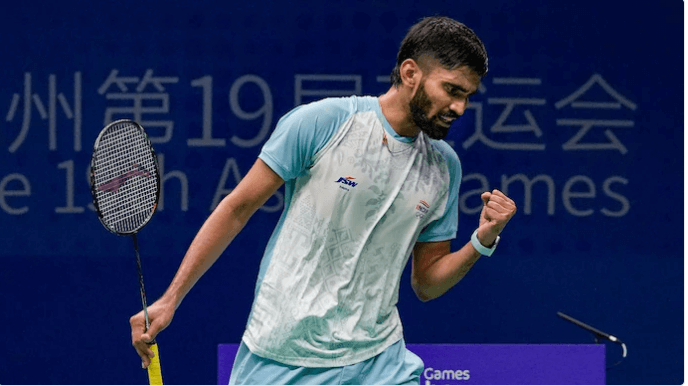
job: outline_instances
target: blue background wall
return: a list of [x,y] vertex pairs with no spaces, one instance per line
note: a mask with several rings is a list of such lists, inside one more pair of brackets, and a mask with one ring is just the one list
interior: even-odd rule
[[[569,2],[403,1],[184,2],[68,1],[58,2],[11,2],[0,6],[0,236],[0,384],[127,384],[148,382],[130,342],[128,318],[140,308],[131,239],[108,234],[92,212],[86,174],[93,141],[106,121],[130,116],[141,120],[153,139],[164,170],[163,198],[159,212],[139,236],[148,295],[152,301],[164,292],[195,233],[214,205],[247,172],[278,118],[296,105],[332,94],[383,94],[400,42],[409,26],[425,15],[443,14],[467,23],[482,38],[490,56],[490,70],[466,114],[448,137],[462,160],[464,174],[457,248],[464,243],[476,226],[480,190],[496,188],[507,191],[521,208],[503,234],[503,242],[494,258],[481,260],[463,282],[440,299],[423,304],[412,295],[407,268],[399,303],[407,341],[415,343],[591,343],[592,335],[556,317],[559,310],[624,339],[630,348],[627,360],[607,373],[609,384],[683,383],[683,3],[677,1],[627,2],[606,0]],[[159,337],[165,381],[175,384],[210,384],[216,380],[216,344],[239,341],[249,310],[261,253],[281,210],[281,195],[274,196],[182,303],[173,324]],[[610,365],[620,360],[621,348],[609,344],[606,357]]]

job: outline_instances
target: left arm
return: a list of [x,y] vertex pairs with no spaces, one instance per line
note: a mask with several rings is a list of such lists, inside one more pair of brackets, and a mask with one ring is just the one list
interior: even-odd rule
[[[438,242],[417,242],[413,249],[412,272],[412,286],[419,299],[423,301],[428,301],[439,297],[459,282],[468,272],[481,256],[470,242],[457,251],[451,253],[450,248],[450,240]],[[516,206],[512,200],[497,189],[490,192],[486,192],[481,195],[484,205],[480,217],[477,238],[483,246],[491,247],[495,242],[496,238],[516,212]]]
[[418,298],[425,302],[439,297],[460,281],[468,272],[481,255],[468,243],[456,252],[450,253],[450,241],[442,241],[440,242],[419,242],[414,246],[412,264],[412,287]]

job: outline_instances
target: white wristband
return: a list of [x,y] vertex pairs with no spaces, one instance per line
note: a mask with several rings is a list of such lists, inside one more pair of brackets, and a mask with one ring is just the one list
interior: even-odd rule
[[483,246],[480,242],[477,237],[478,230],[476,229],[471,237],[471,244],[476,250],[480,254],[488,257],[492,255],[498,244],[500,240],[500,235],[495,240],[494,245],[490,248]]

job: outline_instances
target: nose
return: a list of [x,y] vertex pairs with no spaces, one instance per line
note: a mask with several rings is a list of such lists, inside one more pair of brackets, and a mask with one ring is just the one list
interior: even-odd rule
[[468,98],[458,98],[453,100],[450,106],[450,110],[454,112],[457,116],[457,117],[463,115],[467,106],[468,102]]

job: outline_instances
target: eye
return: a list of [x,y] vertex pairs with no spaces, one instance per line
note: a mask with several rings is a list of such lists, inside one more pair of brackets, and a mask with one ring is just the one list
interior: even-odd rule
[[445,88],[446,92],[453,98],[459,98],[459,99],[463,98],[467,99],[468,97],[465,92],[458,88],[450,85],[446,85]]
[[445,90],[449,95],[454,97],[458,96],[459,92],[460,91],[456,88],[450,85],[445,85]]

